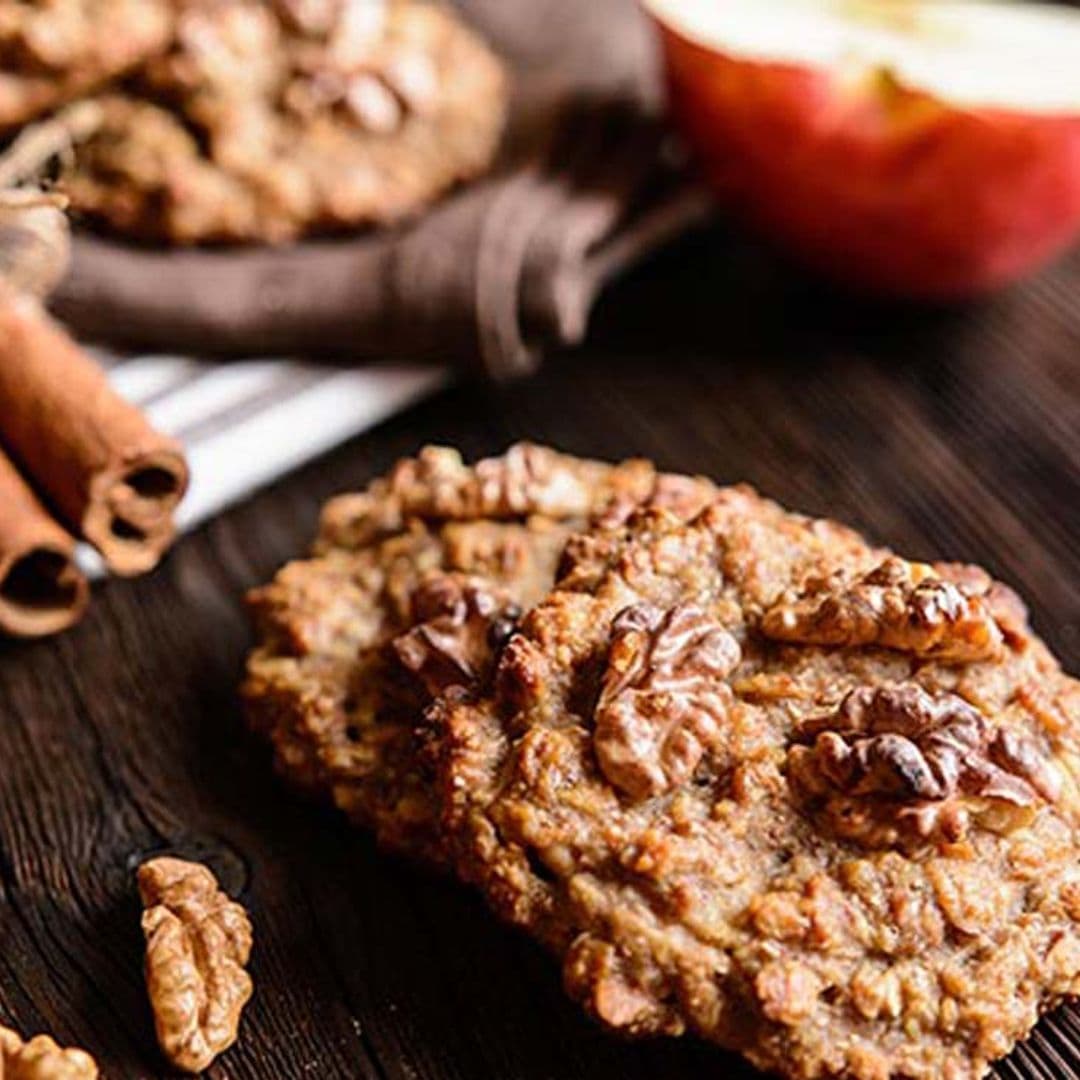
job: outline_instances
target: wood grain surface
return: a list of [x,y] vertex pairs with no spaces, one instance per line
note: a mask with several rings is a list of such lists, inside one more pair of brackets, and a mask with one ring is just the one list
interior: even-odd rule
[[[249,637],[241,595],[306,547],[323,498],[359,485],[426,441],[452,442],[474,457],[526,436],[590,455],[646,454],[668,467],[750,482],[794,508],[847,520],[908,555],[980,561],[1028,597],[1036,625],[1074,672],[1080,663],[1080,255],[994,301],[943,312],[859,303],[814,285],[755,247],[715,230],[687,239],[607,295],[586,349],[551,361],[536,380],[507,387],[461,385],[258,496],[184,541],[155,576],[98,588],[90,616],[78,630],[54,642],[0,646],[0,1022],[87,1047],[112,1078],[165,1076],[142,987],[140,931],[131,869],[146,853],[167,850],[208,861],[251,910],[256,930],[255,999],[245,1015],[240,1042],[208,1074],[219,1078],[380,1078],[384,1080],[572,1080],[751,1076],[732,1059],[692,1040],[626,1044],[600,1033],[563,999],[555,966],[527,941],[498,926],[468,891],[383,857],[331,813],[303,804],[274,781],[265,752],[242,728],[234,689]],[[1002,1077],[1074,1077],[1080,1069],[1080,1014],[1062,1010],[1000,1070]]]

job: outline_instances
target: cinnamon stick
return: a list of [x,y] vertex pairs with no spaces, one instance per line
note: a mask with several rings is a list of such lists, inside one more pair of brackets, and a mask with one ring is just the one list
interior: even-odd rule
[[57,633],[73,625],[82,615],[89,598],[88,582],[73,561],[74,539],[51,518],[7,456],[0,450],[0,632],[19,637],[37,637]]
[[188,485],[188,469],[180,444],[154,430],[140,411],[117,396],[100,368],[32,298],[0,286],[0,438],[65,522],[97,548],[112,571],[126,577],[153,569],[175,536],[174,511]]

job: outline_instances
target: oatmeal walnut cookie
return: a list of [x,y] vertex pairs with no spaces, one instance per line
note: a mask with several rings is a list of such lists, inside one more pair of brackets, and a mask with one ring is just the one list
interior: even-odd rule
[[16,127],[119,76],[166,49],[173,29],[169,0],[0,0],[0,130]]
[[80,1049],[62,1049],[50,1036],[38,1035],[25,1042],[15,1031],[0,1026],[0,1080],[96,1080],[99,1074],[97,1066],[90,1055]]
[[182,244],[209,242],[285,242],[306,234],[397,221],[420,210],[453,185],[484,173],[497,152],[506,110],[506,80],[500,64],[483,43],[447,8],[418,0],[276,0],[179,0],[172,49],[145,66],[131,94],[106,99],[103,129],[81,149],[77,167],[63,184],[75,209],[127,235]]
[[337,497],[325,507],[314,558],[288,564],[271,584],[252,593],[250,601],[260,643],[249,659],[244,695],[251,724],[273,743],[278,771],[300,788],[327,796],[356,823],[373,829],[383,847],[419,860],[443,861],[437,803],[425,759],[414,731],[424,709],[441,693],[484,686],[517,620],[550,589],[568,536],[616,504],[652,502],[693,513],[714,491],[708,481],[669,477],[641,460],[614,466],[575,458],[532,444],[519,444],[498,457],[467,465],[456,451],[432,446],[401,462],[364,492]]
[[240,1016],[254,989],[246,969],[252,946],[252,928],[245,910],[221,891],[213,874],[203,865],[169,857],[159,857],[142,864],[138,871],[138,887],[145,909],[141,923],[146,940],[146,981],[161,1050],[173,1065],[188,1072],[201,1072],[236,1040]]
[[[1016,596],[973,568],[908,564],[841,526],[792,514],[746,489],[727,489],[690,524],[653,509],[600,525],[568,545],[563,578],[547,598],[524,616],[501,655],[489,692],[463,700],[444,698],[428,713],[429,740],[444,802],[445,842],[460,875],[480,888],[496,911],[543,941],[561,957],[566,988],[600,1021],[631,1034],[694,1032],[787,1077],[974,1079],[1029,1032],[1041,1012],[1080,990],[1080,692],[1029,628]],[[658,725],[620,747],[630,765],[652,781],[629,786],[606,759],[608,712],[626,669],[635,693],[656,683],[669,700],[644,716],[694,717],[695,737],[675,770],[656,770]],[[859,613],[838,637],[819,642],[815,607],[806,618],[810,640],[776,640],[775,612],[821,592],[821,581]],[[876,821],[959,806],[969,815],[963,828],[905,828],[901,843],[883,835],[848,838],[848,814]],[[648,650],[660,627],[678,624],[693,610],[689,647]],[[715,633],[716,648],[692,648]]]

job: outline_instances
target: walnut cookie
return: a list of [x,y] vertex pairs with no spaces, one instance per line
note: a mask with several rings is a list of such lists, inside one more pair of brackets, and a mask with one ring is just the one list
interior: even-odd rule
[[482,685],[517,618],[550,590],[567,537],[601,511],[614,521],[647,499],[690,517],[716,490],[706,481],[659,474],[643,460],[611,465],[575,458],[523,443],[502,456],[467,466],[454,450],[430,447],[401,463],[362,493],[338,497],[325,507],[315,557],[287,565],[270,584],[249,597],[260,643],[249,659],[243,693],[252,726],[273,742],[278,771],[299,787],[329,796],[354,822],[373,829],[382,846],[417,859],[439,862],[444,858],[437,829],[438,807],[414,731],[425,707],[447,690]]
[[481,888],[497,912],[541,939],[561,956],[567,990],[603,1022],[628,1034],[696,1033],[787,1077],[938,1080],[976,1078],[1031,1030],[1042,1011],[1080,990],[1079,688],[1029,629],[1019,598],[974,567],[912,563],[875,548],[841,525],[791,514],[744,488],[727,489],[689,525],[655,509],[571,540],[558,588],[524,617],[502,653],[489,693],[441,701],[429,714],[449,849],[461,875]]
[[0,131],[21,125],[64,103],[92,90],[167,49],[173,27],[168,0],[0,0]]
[[78,164],[63,184],[75,210],[121,233],[148,240],[187,244],[210,242],[286,242],[303,235],[396,221],[425,207],[454,184],[475,178],[489,168],[500,141],[506,108],[507,80],[496,57],[448,8],[420,0],[178,0],[174,44],[167,54],[148,63],[128,90],[102,99],[105,121],[100,131],[80,148]]

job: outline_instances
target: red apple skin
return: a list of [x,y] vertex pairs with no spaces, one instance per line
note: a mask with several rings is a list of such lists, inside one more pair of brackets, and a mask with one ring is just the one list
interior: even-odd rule
[[1080,115],[1047,116],[953,107],[883,79],[845,86],[827,71],[727,57],[659,26],[667,64],[671,110],[721,197],[800,261],[848,285],[888,295],[946,300],[968,297],[1016,280],[1065,249],[1080,234]]

